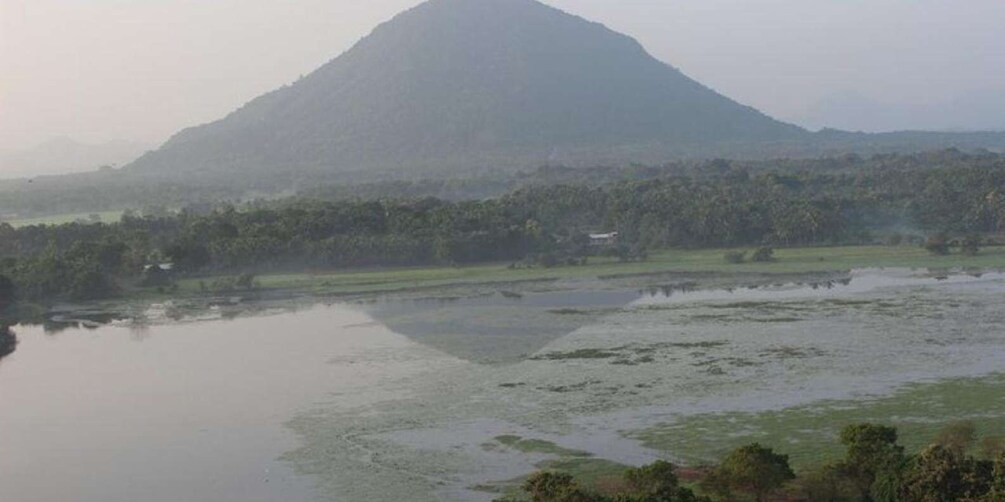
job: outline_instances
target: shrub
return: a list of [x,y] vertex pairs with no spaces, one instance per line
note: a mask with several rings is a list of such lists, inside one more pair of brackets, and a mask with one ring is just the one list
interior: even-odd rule
[[981,242],[980,236],[972,235],[964,238],[961,244],[961,251],[963,255],[970,256],[975,256],[979,253]]
[[255,285],[255,276],[250,273],[241,273],[237,278],[235,282],[235,287],[242,290],[247,290],[254,289]]
[[559,259],[554,254],[550,253],[543,253],[538,255],[536,261],[538,266],[545,268],[552,268],[559,265]]
[[924,248],[932,254],[940,256],[948,255],[950,252],[950,247],[949,240],[945,234],[939,234],[928,237],[923,245]]
[[755,443],[737,449],[727,456],[717,470],[719,481],[724,484],[728,491],[733,492],[737,491],[751,493],[757,501],[764,501],[769,494],[779,489],[787,482],[796,477],[788,462],[788,456],[775,453],[772,449]]
[[523,489],[531,496],[531,500],[535,502],[574,502],[585,501],[590,499],[575,482],[572,476],[564,473],[544,472],[538,472],[527,479],[523,485]]
[[730,251],[725,254],[724,259],[729,263],[736,264],[740,264],[745,262],[746,258],[746,253],[741,251]]
[[760,263],[769,262],[775,261],[774,254],[774,249],[769,247],[761,247],[754,252],[751,258],[751,261]]
[[156,265],[154,265],[146,268],[141,275],[140,281],[140,285],[146,287],[161,287],[170,285],[171,281],[170,274]]
[[0,325],[0,358],[6,357],[15,351],[18,341],[14,332],[10,330],[8,326]]

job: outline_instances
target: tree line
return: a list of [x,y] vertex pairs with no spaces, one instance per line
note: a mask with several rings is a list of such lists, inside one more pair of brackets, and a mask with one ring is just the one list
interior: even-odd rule
[[42,177],[31,180],[0,180],[0,217],[27,217],[57,214],[112,211],[149,206],[180,207],[225,201],[241,201],[264,195],[292,193],[304,198],[334,200],[437,198],[453,201],[494,198],[525,187],[575,184],[595,187],[626,181],[642,181],[683,177],[702,179],[719,177],[732,173],[747,173],[753,177],[768,173],[790,176],[806,173],[837,175],[861,175],[864,181],[878,173],[894,173],[902,176],[935,169],[966,167],[1000,170],[1005,163],[1005,155],[982,151],[965,152],[949,149],[909,154],[839,155],[817,158],[798,158],[758,160],[684,160],[655,165],[636,164],[621,166],[569,167],[558,165],[516,172],[488,168],[447,177],[429,174],[418,180],[404,175],[393,177],[372,173],[336,174],[321,172],[293,174],[283,169],[247,176],[228,176],[193,179],[171,175],[155,176],[126,169],[74,175]]

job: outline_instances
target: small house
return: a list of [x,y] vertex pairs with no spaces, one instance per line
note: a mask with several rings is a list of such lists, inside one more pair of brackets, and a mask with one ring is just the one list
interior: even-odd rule
[[607,247],[617,245],[619,233],[617,232],[613,232],[609,233],[593,233],[589,234],[590,242],[590,246]]

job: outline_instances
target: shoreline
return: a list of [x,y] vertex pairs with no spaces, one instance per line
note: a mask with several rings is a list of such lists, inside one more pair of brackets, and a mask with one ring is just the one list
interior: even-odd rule
[[127,318],[156,304],[192,304],[204,308],[248,304],[355,301],[371,301],[389,295],[422,299],[453,298],[500,292],[507,294],[523,292],[575,290],[586,286],[599,289],[681,287],[708,289],[763,285],[782,280],[797,282],[826,282],[857,269],[927,269],[929,273],[981,273],[1005,269],[1005,246],[983,248],[977,256],[950,255],[936,256],[914,246],[838,246],[777,249],[772,262],[732,264],[723,259],[728,249],[689,250],[669,250],[652,253],[646,261],[624,263],[610,258],[592,258],[586,265],[545,268],[509,268],[509,262],[456,267],[439,266],[291,273],[266,273],[256,276],[254,290],[209,291],[199,285],[235,276],[228,274],[178,279],[175,288],[165,291],[150,287],[127,291],[120,297],[87,302],[60,302],[52,305],[20,304],[14,323],[48,323],[60,316],[75,317],[77,313],[116,318]]

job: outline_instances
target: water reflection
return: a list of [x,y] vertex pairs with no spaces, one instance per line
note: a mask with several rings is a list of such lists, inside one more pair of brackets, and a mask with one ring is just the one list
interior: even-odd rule
[[382,340],[380,329],[339,330],[338,326],[370,320],[348,308],[319,310],[225,321],[152,325],[138,328],[112,324],[95,329],[66,327],[60,336],[54,338],[39,325],[14,325],[20,343],[14,356],[0,361],[0,430],[4,431],[0,468],[0,501],[71,500],[84,502],[142,500],[152,502],[183,500],[302,501],[313,500],[310,480],[298,478],[278,457],[298,444],[283,424],[300,409],[312,406],[353,379],[350,370],[331,366],[328,360],[351,352],[361,341]]
[[1005,274],[998,272],[987,272],[961,271],[954,273],[944,270],[930,270],[923,272],[906,269],[860,269],[851,271],[847,277],[814,281],[797,281],[714,288],[699,288],[690,283],[684,283],[648,288],[640,291],[640,304],[689,302],[746,299],[777,299],[811,297],[861,293],[882,288],[931,285],[939,283],[963,283],[984,280],[998,280],[1005,279]]
[[383,299],[367,303],[363,306],[369,315],[395,332],[421,344],[431,347],[461,359],[483,363],[511,363],[520,361],[542,349],[550,343],[638,299],[638,290],[628,288],[613,290],[569,290],[549,292],[536,292],[498,291],[464,297],[459,296],[435,297],[409,300]]
[[[818,281],[795,281],[787,283],[753,284],[742,286],[728,286],[708,291],[718,291],[730,294],[735,293],[737,289],[745,289],[749,291],[766,291],[786,289],[805,290],[818,290],[822,289],[829,290],[839,286],[849,286],[853,280],[852,276],[843,278]],[[661,297],[668,298],[677,295],[686,295],[697,292],[701,289],[697,282],[689,281],[685,282],[658,286],[650,286],[640,291],[640,295],[651,297]]]
[[[676,293],[686,293],[694,291],[698,286],[697,282],[690,281],[686,282],[657,286],[651,286],[640,293],[647,294],[650,296],[656,296],[661,295],[667,297],[673,296]],[[732,291],[732,288],[725,288],[729,291]]]

